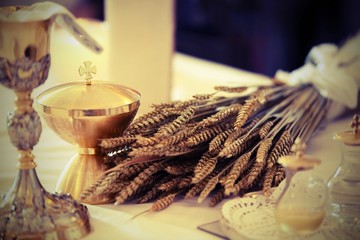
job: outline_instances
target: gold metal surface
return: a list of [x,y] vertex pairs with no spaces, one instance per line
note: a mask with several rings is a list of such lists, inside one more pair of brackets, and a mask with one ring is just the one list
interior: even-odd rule
[[32,169],[36,168],[37,165],[36,164],[33,160],[34,160],[34,156],[31,152],[30,150],[19,150],[19,161],[18,168],[21,169]]
[[[2,37],[1,41],[2,43],[0,46],[0,56],[6,59],[12,63],[19,59],[26,57],[38,61],[45,55],[49,53],[50,43],[50,34],[52,22],[51,18],[46,20],[27,22],[18,22],[0,21],[0,33]],[[29,77],[30,71],[21,71],[18,73],[22,78]],[[17,11],[27,7],[17,7],[19,8],[9,7],[11,8],[4,8],[11,11],[13,10]]]
[[[50,65],[50,59],[49,48],[51,27],[54,19],[50,17],[49,19],[34,21],[10,21],[0,20],[0,84],[15,91],[17,98],[15,103],[16,109],[8,115],[7,123],[10,140],[19,152],[19,170],[12,186],[0,203],[0,239],[61,239],[68,240],[83,237],[91,231],[88,211],[86,206],[80,204],[67,194],[51,194],[42,187],[35,170],[36,166],[32,152],[33,147],[38,143],[41,133],[41,124],[39,116],[32,106],[33,102],[31,95],[33,89],[44,83],[47,78]],[[0,9],[0,14],[7,16],[17,11],[26,10],[27,14],[31,14],[30,10],[25,7],[9,7]]]
[[[98,180],[99,177],[103,174],[107,167],[103,163],[103,156],[99,155],[91,154],[82,154],[76,153],[70,160],[62,172],[59,179],[57,183],[56,189],[69,193],[76,199],[79,199],[82,192],[89,187]],[[93,197],[86,200],[86,203],[91,204],[97,204],[110,203],[109,199],[103,195],[98,195]]]
[[119,85],[112,84],[104,82],[98,82],[87,85],[83,82],[75,82],[54,87],[40,94],[37,98],[37,108],[40,113],[48,125],[64,140],[80,148],[96,148],[99,139],[120,136],[128,126],[135,116],[140,104],[140,94],[132,90]]
[[[39,95],[36,100],[38,110],[47,124],[52,129],[64,140],[74,145],[78,148],[78,154],[74,156],[62,173],[57,185],[57,191],[69,193],[76,199],[80,199],[80,194],[88,187],[94,184],[99,176],[103,174],[106,168],[103,162],[103,157],[97,149],[100,139],[116,137],[121,136],[134,118],[140,105],[140,94],[136,91],[120,85],[103,81],[90,81],[91,77],[90,73],[96,73],[95,68],[91,66],[91,62],[85,62],[85,67],[81,67],[79,71],[80,75],[86,75],[86,82],[82,81],[63,84],[47,90]],[[85,203],[100,204],[109,201],[104,197],[99,197],[88,198]]]
[[134,90],[126,87],[109,82],[103,81],[92,81],[92,85],[86,85],[85,82],[78,81],[60,85],[47,90],[37,97],[37,101],[41,107],[45,107],[42,111],[52,115],[67,115],[75,117],[78,116],[103,116],[119,114],[137,110],[139,105],[140,94]]

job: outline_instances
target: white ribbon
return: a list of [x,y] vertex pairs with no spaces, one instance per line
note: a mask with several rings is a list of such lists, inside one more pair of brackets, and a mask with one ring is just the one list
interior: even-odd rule
[[292,86],[302,84],[311,83],[317,88],[321,95],[345,107],[352,109],[356,108],[358,103],[358,94],[360,86],[360,34],[349,40],[340,48],[333,44],[322,44],[312,48],[308,55],[305,64],[301,67],[289,73],[281,70],[277,71],[275,78],[285,82]]

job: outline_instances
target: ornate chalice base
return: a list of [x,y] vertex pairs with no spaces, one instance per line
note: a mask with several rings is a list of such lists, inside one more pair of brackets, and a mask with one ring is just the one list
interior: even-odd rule
[[89,220],[89,215],[86,206],[79,204],[69,194],[52,194],[47,192],[41,185],[36,174],[35,169],[29,169],[25,170],[20,170],[10,190],[3,200],[0,212],[0,230],[1,228],[0,239],[77,239],[85,235],[91,231]]
[[[41,122],[39,116],[32,106],[33,100],[31,96],[32,90],[47,80],[50,63],[49,46],[49,32],[52,21],[48,19],[39,21],[25,22],[0,22],[0,83],[16,92],[17,97],[15,111],[8,115],[8,131],[11,142],[19,151],[18,173],[12,186],[0,203],[0,239],[77,239],[90,232],[89,214],[86,207],[76,202],[70,195],[62,194],[52,194],[47,192],[40,183],[35,170],[36,166],[31,150],[38,143],[41,133]],[[16,11],[21,8],[12,9]]]

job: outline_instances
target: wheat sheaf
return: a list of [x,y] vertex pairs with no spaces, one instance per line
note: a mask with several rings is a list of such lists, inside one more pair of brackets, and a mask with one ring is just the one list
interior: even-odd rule
[[99,145],[104,154],[104,160],[110,169],[95,184],[84,191],[81,196],[83,200],[93,195],[104,194],[118,204],[136,200],[138,203],[153,202],[152,211],[159,211],[182,199],[197,198],[198,203],[207,200],[210,206],[214,206],[226,198],[242,195],[249,192],[262,190],[265,196],[271,195],[271,189],[277,186],[285,177],[284,167],[276,161],[279,157],[290,154],[292,144],[299,138],[304,142],[308,141],[326,115],[330,103],[311,84],[292,87],[285,85],[272,85],[253,88],[217,86],[212,94],[199,94],[188,100],[154,104],[152,111],[136,118],[121,137],[102,140]]

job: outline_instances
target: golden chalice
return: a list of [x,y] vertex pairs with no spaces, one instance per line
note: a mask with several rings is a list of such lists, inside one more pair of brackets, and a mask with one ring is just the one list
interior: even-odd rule
[[44,189],[39,180],[35,169],[36,165],[32,151],[34,146],[38,143],[42,129],[40,117],[33,107],[33,100],[31,96],[33,89],[44,83],[47,79],[51,61],[50,54],[50,39],[52,24],[57,20],[68,26],[75,35],[86,44],[97,51],[102,50],[75,22],[74,17],[61,6],[50,2],[45,2],[27,6],[12,6],[0,8],[0,83],[16,93],[15,110],[8,115],[7,124],[10,141],[17,149],[19,153],[18,173],[11,187],[0,203],[0,239],[77,239],[89,233],[91,229],[88,210],[85,206],[79,203],[70,195],[66,193],[49,193]]
[[[91,62],[87,61],[79,69],[80,75],[86,75],[86,81],[73,82],[57,86],[42,93],[37,97],[38,110],[50,128],[54,130],[61,138],[77,147],[78,151],[67,164],[60,177],[56,189],[57,191],[71,194],[75,199],[80,200],[80,194],[88,187],[95,183],[99,176],[106,170],[106,166],[103,161],[103,155],[100,153],[98,145],[100,139],[120,136],[129,125],[135,116],[140,104],[140,94],[136,91],[126,87],[113,83],[101,81],[91,81],[91,74],[96,72],[95,66],[91,66]],[[86,199],[86,203],[93,204],[99,204],[109,202],[108,198],[102,195]]]

